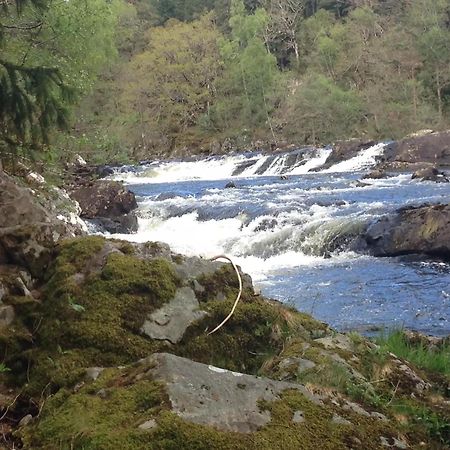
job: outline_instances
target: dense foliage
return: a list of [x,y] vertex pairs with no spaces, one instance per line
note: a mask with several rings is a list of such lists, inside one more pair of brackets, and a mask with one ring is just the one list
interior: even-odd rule
[[351,137],[386,139],[397,138],[418,130],[448,128],[450,117],[450,4],[447,0],[167,0],[103,0],[59,2],[30,0],[19,2],[19,9],[9,7],[1,12],[2,56],[0,60],[0,138],[14,147],[45,142],[51,125],[65,125],[70,102],[81,98],[74,115],[74,126],[69,134],[57,134],[56,147],[68,153],[77,152],[96,160],[114,160],[141,159],[177,151],[209,151],[220,143],[231,140],[245,146],[256,140],[271,142],[293,141],[302,144],[320,144]]

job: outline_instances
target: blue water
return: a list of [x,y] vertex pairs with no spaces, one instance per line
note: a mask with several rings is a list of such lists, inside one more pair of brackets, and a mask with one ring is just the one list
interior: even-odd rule
[[278,299],[314,316],[339,330],[356,330],[366,333],[385,328],[404,327],[439,336],[450,334],[450,264],[440,261],[423,258],[376,258],[356,253],[341,245],[337,250],[331,245],[344,231],[352,230],[402,206],[450,202],[450,186],[446,184],[420,183],[412,180],[406,175],[383,180],[362,180],[369,186],[357,186],[361,173],[310,173],[303,175],[291,175],[287,181],[275,176],[264,176],[234,179],[236,189],[224,189],[227,179],[175,181],[165,182],[163,178],[139,183],[139,177],[129,186],[138,196],[141,220],[138,234],[129,238],[137,240],[158,240],[168,242],[176,252],[209,256],[224,253],[233,258],[254,278],[255,283],[266,296]]

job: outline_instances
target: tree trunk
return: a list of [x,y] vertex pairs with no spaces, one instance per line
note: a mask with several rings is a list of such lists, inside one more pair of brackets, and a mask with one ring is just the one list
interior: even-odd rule
[[436,86],[438,101],[438,107],[439,123],[442,123],[443,112],[442,99],[442,87],[440,81],[440,76],[438,68],[436,71]]
[[417,106],[418,102],[417,89],[414,69],[412,69],[411,72],[412,72],[413,90],[413,103],[414,119],[417,124]]

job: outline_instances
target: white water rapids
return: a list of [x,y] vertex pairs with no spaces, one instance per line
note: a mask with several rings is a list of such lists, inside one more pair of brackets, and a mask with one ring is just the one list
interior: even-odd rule
[[[344,161],[323,169],[331,149],[301,149],[286,153],[268,154],[256,153],[238,154],[187,161],[155,161],[140,166],[119,168],[112,178],[126,182],[138,198],[139,231],[135,234],[113,236],[138,242],[157,241],[168,243],[175,252],[208,258],[225,253],[250,274],[265,294],[293,303],[301,310],[317,313],[319,318],[343,329],[383,325],[393,320],[408,324],[412,327],[438,334],[450,328],[448,320],[439,320],[444,311],[450,311],[450,273],[446,265],[418,266],[405,264],[394,259],[378,259],[355,253],[351,245],[368,223],[402,206],[450,201],[450,188],[446,184],[419,183],[406,174],[379,180],[358,181],[364,171],[370,169],[383,154],[386,144],[377,144]],[[231,180],[237,188],[224,189]]]

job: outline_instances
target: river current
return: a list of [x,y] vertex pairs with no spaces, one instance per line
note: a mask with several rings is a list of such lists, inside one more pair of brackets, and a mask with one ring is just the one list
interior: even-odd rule
[[[438,336],[450,334],[450,264],[422,257],[376,258],[350,251],[343,236],[357,233],[368,223],[405,205],[420,205],[424,203],[448,203],[450,199],[450,184],[412,181],[410,173],[379,180],[359,180],[383,153],[384,144],[378,144],[347,160],[321,171],[331,149],[305,149],[268,156],[256,153],[249,153],[187,161],[155,161],[141,166],[119,168],[113,178],[123,180],[137,196],[139,205],[139,229],[136,234],[115,236],[141,242],[149,240],[167,242],[175,252],[208,258],[221,254],[229,256],[252,276],[255,284],[265,295],[290,304],[343,331],[354,330],[369,334],[385,328],[405,327]],[[233,182],[236,188],[224,188],[228,182]]]

